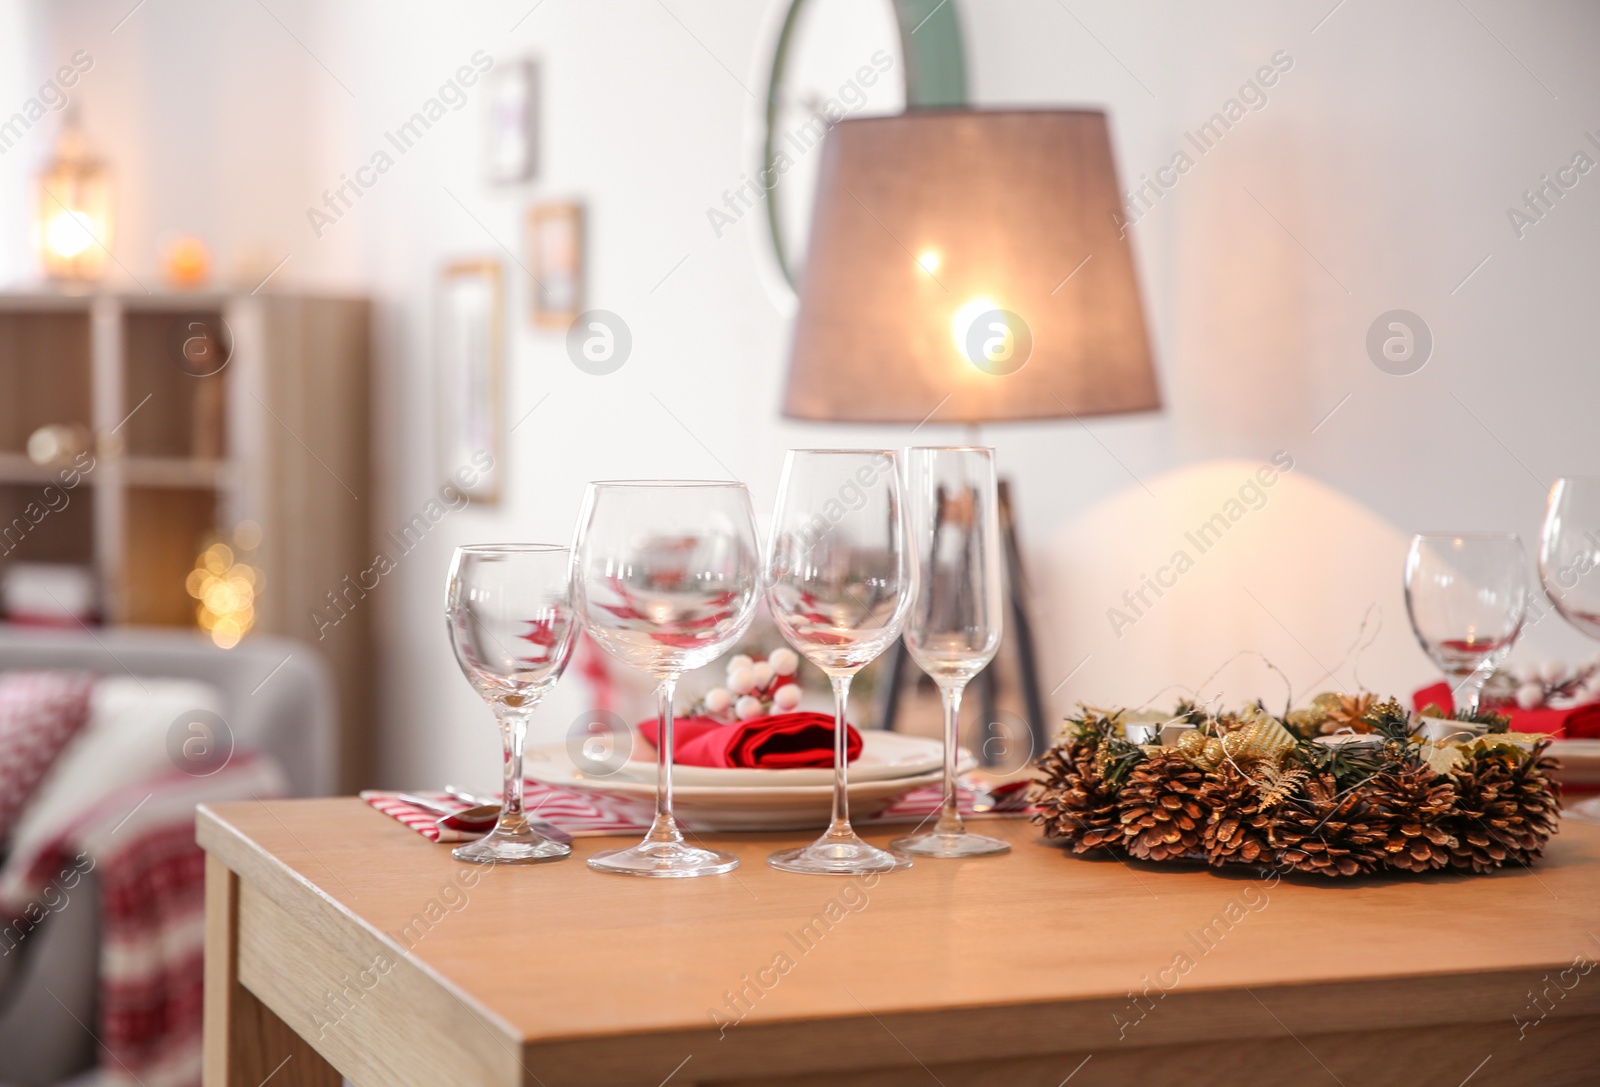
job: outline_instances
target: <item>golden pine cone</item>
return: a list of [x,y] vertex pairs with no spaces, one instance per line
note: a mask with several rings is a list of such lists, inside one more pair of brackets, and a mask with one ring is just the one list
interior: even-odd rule
[[1501,746],[1477,754],[1451,771],[1457,798],[1457,813],[1448,826],[1456,841],[1450,857],[1451,866],[1483,874],[1509,862],[1525,864],[1541,855],[1546,841],[1556,831],[1559,806],[1559,787],[1548,775],[1556,765],[1554,760],[1542,757],[1547,744],[1541,744],[1528,754]]
[[1322,702],[1324,711],[1317,729],[1323,735],[1330,735],[1347,728],[1358,733],[1371,732],[1371,728],[1363,719],[1375,704],[1375,696],[1369,692],[1355,695],[1336,694],[1331,697],[1323,695],[1312,703]]
[[1364,801],[1357,790],[1340,794],[1332,775],[1322,774],[1307,782],[1300,797],[1291,798],[1273,809],[1268,828],[1268,841],[1277,849],[1279,862],[1297,871],[1333,876],[1348,876],[1374,871],[1382,865],[1387,837],[1383,819]]
[[1450,830],[1450,816],[1456,804],[1455,785],[1448,777],[1440,776],[1425,763],[1382,775],[1369,783],[1368,797],[1387,822],[1386,838],[1383,846],[1385,862],[1389,867],[1411,871],[1425,871],[1443,868],[1451,863],[1451,850],[1459,844]]
[[1040,810],[1033,818],[1043,826],[1047,836],[1068,841],[1076,854],[1094,849],[1119,846],[1123,837],[1116,789],[1101,788],[1101,777],[1095,764],[1097,744],[1076,741],[1050,750],[1038,763],[1042,775],[1035,801]]
[[1208,813],[1201,837],[1201,845],[1208,863],[1215,866],[1238,862],[1251,863],[1272,854],[1266,831],[1270,818],[1262,809],[1258,786],[1231,764],[1224,763],[1206,777],[1199,794],[1199,803]]
[[1198,798],[1206,776],[1186,758],[1175,754],[1160,754],[1147,759],[1132,770],[1119,795],[1120,819],[1125,848],[1134,857],[1158,861],[1199,854],[1206,815]]

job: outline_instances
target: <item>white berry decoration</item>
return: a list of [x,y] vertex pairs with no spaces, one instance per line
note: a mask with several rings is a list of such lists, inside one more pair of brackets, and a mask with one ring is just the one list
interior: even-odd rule
[[728,681],[728,686],[733,693],[744,695],[752,691],[756,686],[754,670],[749,664],[730,670]]
[[728,709],[733,703],[733,694],[728,689],[720,687],[710,689],[706,694],[703,700],[705,709],[713,713],[719,713]]
[[770,653],[767,662],[777,676],[789,676],[794,674],[798,668],[799,658],[796,652],[788,648],[780,648]]
[[749,695],[745,695],[738,700],[734,708],[735,716],[740,720],[749,720],[761,716],[763,712],[763,706],[759,699]]
[[727,671],[729,676],[739,669],[749,667],[754,663],[751,657],[746,654],[738,654],[728,660],[727,665]]
[[765,660],[753,665],[752,670],[755,682],[755,686],[759,689],[765,689],[771,682],[774,677],[774,670],[771,664]]
[[801,698],[801,690],[797,684],[787,684],[778,688],[773,695],[773,703],[776,710],[787,712],[792,711],[799,705]]
[[1544,690],[1538,683],[1527,683],[1519,687],[1516,694],[1516,699],[1519,706],[1524,709],[1532,709],[1538,707],[1544,701]]

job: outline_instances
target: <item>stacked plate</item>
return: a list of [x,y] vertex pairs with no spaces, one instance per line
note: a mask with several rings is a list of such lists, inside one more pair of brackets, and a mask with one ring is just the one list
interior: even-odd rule
[[[833,769],[728,769],[677,765],[673,772],[674,811],[688,822],[707,830],[788,830],[826,826],[830,818],[833,789]],[[943,748],[941,741],[878,730],[864,730],[862,753],[849,767],[849,795],[851,819],[872,816],[909,791],[942,782]],[[614,771],[604,764],[586,770],[575,764],[564,744],[528,748],[525,757],[525,776],[546,784],[653,801],[657,774],[654,753],[646,746]],[[958,772],[966,772],[976,764],[964,749],[960,752]]]

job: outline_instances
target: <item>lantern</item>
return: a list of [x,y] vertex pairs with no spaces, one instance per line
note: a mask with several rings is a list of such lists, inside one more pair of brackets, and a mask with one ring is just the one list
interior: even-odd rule
[[67,115],[54,155],[38,178],[36,231],[38,247],[46,275],[58,281],[85,283],[100,279],[105,272],[112,232],[111,181],[107,166],[92,154],[74,112]]

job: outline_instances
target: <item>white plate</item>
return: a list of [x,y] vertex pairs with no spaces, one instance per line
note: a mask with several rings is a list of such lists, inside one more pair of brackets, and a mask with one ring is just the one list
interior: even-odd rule
[[[944,762],[942,741],[881,730],[862,731],[862,753],[848,766],[851,781],[875,781],[914,776],[940,769]],[[674,786],[707,786],[761,788],[817,785],[832,786],[833,767],[777,769],[719,768],[679,765],[673,765]],[[617,771],[616,778],[654,784],[657,774],[654,749],[641,742],[632,760]]]
[[[826,826],[831,814],[832,788],[830,771],[825,771],[827,784],[775,785],[765,787],[688,785],[674,787],[674,810],[687,826],[697,830],[715,831],[807,829]],[[564,744],[529,748],[525,756],[525,776],[547,784],[650,801],[656,796],[654,783],[629,779],[618,773],[603,778],[585,774],[572,764]],[[925,773],[871,781],[851,780],[848,791],[853,819],[877,814],[898,797],[918,787],[941,783],[943,770],[937,769]],[[964,754],[957,771],[966,772],[976,764]],[[760,771],[769,774],[792,774],[810,771]]]

